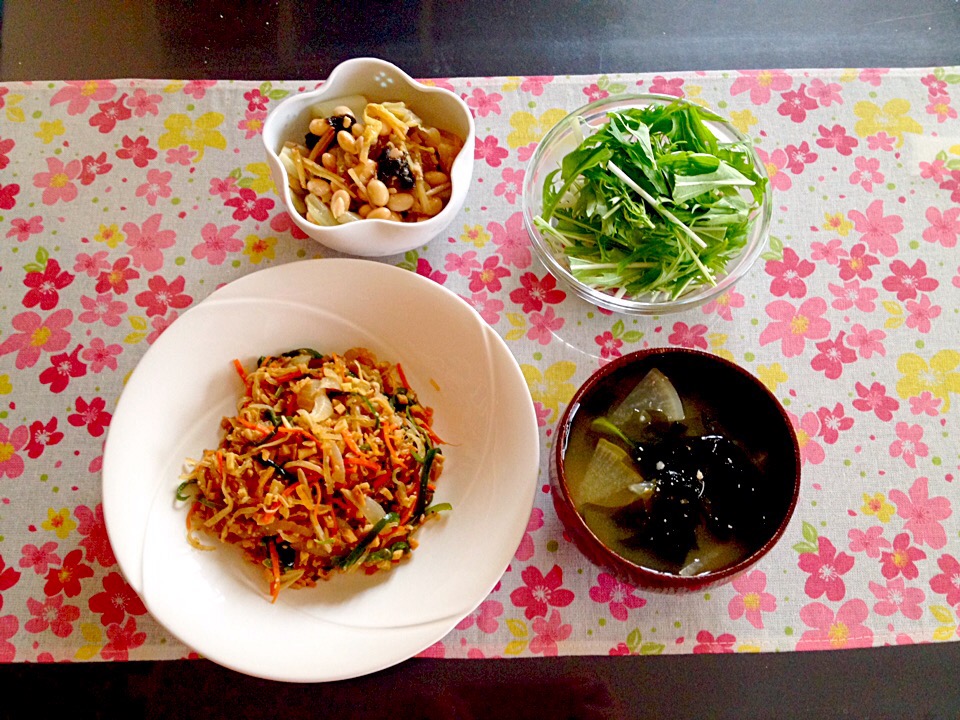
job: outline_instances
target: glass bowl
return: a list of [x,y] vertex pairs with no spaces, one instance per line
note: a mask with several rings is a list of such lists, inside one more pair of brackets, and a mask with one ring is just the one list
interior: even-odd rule
[[[608,97],[586,105],[572,112],[550,129],[540,142],[530,160],[525,176],[522,197],[523,219],[535,253],[544,266],[567,288],[582,299],[612,311],[630,315],[657,315],[687,310],[701,305],[725,293],[749,271],[766,247],[772,208],[770,183],[767,181],[762,203],[750,218],[746,242],[738,254],[730,259],[714,286],[706,282],[689,288],[676,298],[651,294],[629,296],[592,288],[578,280],[571,272],[569,263],[561,248],[557,246],[536,227],[533,219],[542,213],[544,184],[549,174],[560,167],[564,157],[578,146],[586,135],[606,124],[609,112],[658,104],[664,105],[676,102],[689,105],[694,104],[671,96],[651,94],[634,94]],[[707,126],[721,142],[742,143],[751,148],[754,167],[761,178],[768,179],[765,167],[748,139],[727,121],[704,121]]]

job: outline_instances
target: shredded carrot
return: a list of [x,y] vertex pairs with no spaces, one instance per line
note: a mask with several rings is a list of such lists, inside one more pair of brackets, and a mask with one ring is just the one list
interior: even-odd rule
[[397,371],[402,383],[403,383],[404,388],[410,389],[410,385],[407,379],[400,363],[397,363],[396,366]]
[[276,547],[275,542],[269,542],[269,548],[271,563],[273,578],[270,589],[272,600],[275,603],[279,594],[280,578],[279,559]]
[[238,359],[234,359],[233,362],[234,368],[244,384],[245,388],[249,390],[249,380],[247,374],[244,369],[242,364]]
[[365,458],[366,454],[358,447],[351,433],[346,430],[342,430],[341,435],[348,449],[360,458]]
[[249,429],[256,430],[263,433],[264,435],[268,435],[274,431],[274,428],[250,422],[242,418],[238,417],[237,420],[240,424]]
[[344,462],[351,465],[364,467],[376,470],[380,469],[380,465],[377,463],[363,457],[354,457],[349,455],[344,457]]

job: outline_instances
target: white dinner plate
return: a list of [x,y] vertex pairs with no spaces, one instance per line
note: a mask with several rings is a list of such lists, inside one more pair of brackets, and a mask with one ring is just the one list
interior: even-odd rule
[[[207,658],[238,671],[268,679],[311,682],[350,678],[394,665],[434,644],[480,604],[501,577],[521,540],[531,512],[539,467],[539,436],[532,401],[518,365],[501,338],[459,297],[437,284],[411,272],[368,260],[325,259],[295,262],[254,273],[218,289],[172,324],[145,354],[128,381],[114,414],[104,452],[103,503],[107,530],[122,571],[154,617],[173,635]],[[382,360],[400,363],[422,403],[434,409],[434,428],[443,441],[444,467],[433,501],[451,503],[453,509],[417,532],[419,546],[409,558],[387,573],[338,575],[314,588],[284,591],[273,605],[262,576],[240,558],[239,550],[221,545],[213,552],[198,551],[186,541],[186,506],[174,499],[187,460],[220,443],[220,418],[234,412],[242,389],[231,362],[236,357],[248,367],[260,356],[302,347],[337,353],[356,346],[366,346]]]

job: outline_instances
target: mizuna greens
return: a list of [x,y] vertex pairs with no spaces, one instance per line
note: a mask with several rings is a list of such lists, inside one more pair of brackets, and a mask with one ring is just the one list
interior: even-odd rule
[[767,181],[755,168],[750,147],[742,142],[721,142],[705,123],[723,119],[709,110],[675,101],[609,113],[607,122],[563,158],[561,167],[548,174],[544,183],[542,213],[533,222],[556,252],[565,255],[572,275],[588,287],[622,296],[650,295],[677,298],[689,289],[705,284],[715,285],[730,260],[741,252],[747,241],[750,218],[762,205]]

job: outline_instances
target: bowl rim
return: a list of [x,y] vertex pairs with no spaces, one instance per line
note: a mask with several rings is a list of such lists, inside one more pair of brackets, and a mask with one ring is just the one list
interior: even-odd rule
[[521,203],[523,222],[538,258],[547,269],[561,280],[582,299],[610,310],[629,315],[657,315],[683,311],[697,307],[721,295],[735,285],[755,264],[767,246],[773,207],[773,189],[765,166],[751,140],[731,123],[728,117],[708,108],[723,119],[704,121],[709,126],[720,126],[749,149],[758,173],[767,180],[763,203],[750,217],[751,229],[754,223],[760,223],[756,238],[752,245],[748,243],[736,258],[740,261],[733,274],[726,274],[713,286],[702,284],[699,290],[687,293],[674,300],[654,301],[619,298],[610,293],[591,289],[577,280],[565,265],[559,261],[547,242],[533,224],[531,194],[542,195],[542,185],[534,187],[534,174],[549,148],[577,117],[597,114],[600,109],[605,108],[661,103],[678,103],[689,106],[704,107],[685,98],[655,93],[623,93],[595,100],[570,112],[550,128],[538,143],[526,166]]
[[[643,577],[643,586],[673,590],[694,590],[724,582],[742,573],[770,552],[784,535],[799,502],[802,462],[796,432],[783,405],[761,381],[745,368],[730,360],[708,352],[684,347],[667,346],[641,349],[621,356],[595,370],[573,395],[558,423],[551,458],[555,471],[552,477],[555,500],[560,500],[568,511],[565,519],[575,523],[574,533],[581,537],[586,536],[591,546],[590,553],[601,556],[607,568],[616,572],[618,566],[626,569],[626,576],[635,584],[640,584],[632,578]],[[570,495],[565,472],[564,459],[573,419],[584,399],[600,382],[621,368],[650,357],[665,355],[681,355],[717,364],[746,378],[777,411],[788,433],[795,472],[790,500],[784,514],[772,536],[759,547],[736,563],[719,570],[688,576],[661,571],[638,564],[618,554],[601,541],[586,523]]]

